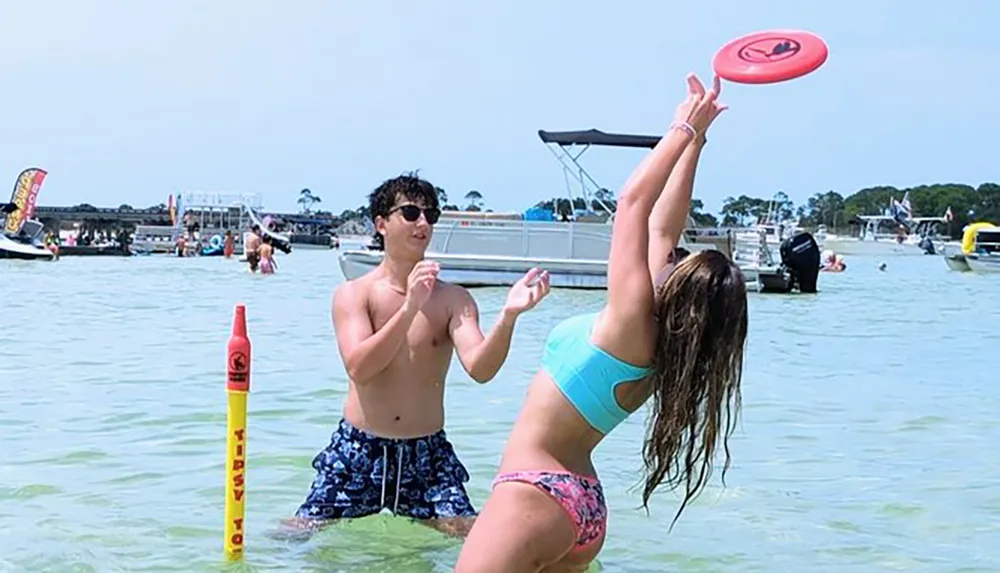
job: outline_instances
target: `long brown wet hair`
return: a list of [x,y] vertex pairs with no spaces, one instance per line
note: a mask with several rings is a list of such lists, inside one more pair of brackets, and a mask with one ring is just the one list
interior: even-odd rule
[[724,254],[718,251],[707,250],[684,258],[656,291],[655,317],[659,328],[652,382],[653,408],[643,449],[645,480],[642,498],[646,510],[653,492],[664,482],[672,489],[684,486],[684,499],[671,524],[671,529],[689,502],[695,499],[711,476],[714,458],[721,439],[725,460],[722,476],[723,484],[731,461],[728,440],[735,428],[741,404],[740,385],[748,321],[746,286],[740,269]]

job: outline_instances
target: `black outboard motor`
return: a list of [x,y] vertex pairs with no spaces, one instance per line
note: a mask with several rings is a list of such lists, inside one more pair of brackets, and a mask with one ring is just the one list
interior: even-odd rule
[[780,253],[782,264],[788,272],[793,284],[802,293],[816,293],[820,266],[821,253],[819,246],[812,235],[806,232],[801,232],[783,241],[780,247]]

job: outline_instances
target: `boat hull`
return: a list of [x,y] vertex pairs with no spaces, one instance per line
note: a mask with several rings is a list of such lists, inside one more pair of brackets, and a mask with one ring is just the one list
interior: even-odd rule
[[[453,255],[428,252],[425,258],[438,262],[441,267],[439,277],[441,281],[468,287],[512,286],[532,268],[543,268],[549,272],[551,286],[556,288],[607,289],[607,261],[589,260],[567,260],[540,259],[532,260],[509,257],[470,255]],[[338,257],[342,272],[348,280],[359,278],[379,265],[383,258],[383,251],[357,250],[346,250],[340,252]]]
[[[456,255],[428,252],[425,258],[438,262],[441,267],[439,277],[442,281],[467,287],[493,287],[512,286],[532,268],[540,268],[549,271],[551,287],[559,288],[607,290],[607,261],[580,259],[573,260],[557,259],[528,259],[513,257],[469,255]],[[337,257],[345,279],[354,280],[371,271],[380,264],[383,258],[383,252],[374,250],[342,250]],[[749,267],[742,269],[749,290],[759,290],[760,269]]]
[[968,272],[972,270],[964,254],[954,254],[952,255],[944,255],[945,262],[949,269],[960,272]]
[[888,256],[911,255],[925,255],[924,251],[918,244],[905,242],[901,243],[894,240],[862,240],[855,238],[826,238],[818,241],[822,249],[831,250],[838,254],[860,256]]
[[970,253],[965,256],[968,265],[973,272],[978,273],[1000,273],[1000,254],[986,254]]
[[130,251],[120,246],[60,246],[59,253],[61,257],[74,256],[101,256],[105,257],[110,256],[125,257],[133,255]]
[[31,260],[52,260],[56,257],[52,252],[45,248],[30,244],[18,242],[0,234],[0,259]]

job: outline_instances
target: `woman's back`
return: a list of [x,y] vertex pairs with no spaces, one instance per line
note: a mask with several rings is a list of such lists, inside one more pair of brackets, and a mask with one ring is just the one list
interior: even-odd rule
[[[523,409],[513,429],[507,448],[508,452],[519,452],[516,460],[507,452],[504,460],[505,471],[514,470],[519,466],[558,465],[584,475],[595,475],[589,455],[599,442],[649,397],[647,378],[650,368],[626,362],[595,341],[609,335],[603,312],[577,315],[567,318],[554,327],[546,340],[542,368],[532,380]],[[633,356],[641,354],[643,347],[651,348],[652,344],[643,344],[642,338],[651,334],[635,327],[630,342]]]

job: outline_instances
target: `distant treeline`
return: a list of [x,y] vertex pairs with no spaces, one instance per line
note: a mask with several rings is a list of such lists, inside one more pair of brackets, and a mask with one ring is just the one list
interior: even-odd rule
[[[804,204],[795,205],[782,191],[769,198],[745,195],[726,197],[718,214],[706,212],[702,200],[692,199],[691,216],[700,227],[745,226],[765,218],[770,208],[778,219],[797,219],[801,227],[810,228],[825,224],[830,231],[843,231],[857,224],[857,215],[879,215],[886,211],[892,199],[900,200],[908,193],[914,217],[940,217],[950,213],[953,218],[947,228],[941,231],[959,237],[962,228],[971,221],[1000,222],[1000,184],[984,183],[976,187],[963,184],[937,184],[906,188],[887,186],[865,188],[845,197],[834,190],[817,193],[808,198]],[[572,201],[566,198],[554,198],[537,202],[535,207],[554,211],[557,216],[567,215],[576,210],[590,210],[600,213],[615,209],[614,193],[607,189],[599,189],[589,203],[579,196]],[[320,200],[303,189],[299,200],[304,212],[318,218],[330,218],[333,225],[341,225],[350,221],[364,222],[369,218],[368,206],[344,210],[339,215],[309,209]],[[491,211],[486,205],[483,194],[475,189],[464,194],[463,201],[451,202],[445,189],[437,188],[439,200],[444,210]],[[162,203],[150,209],[167,209]],[[132,210],[129,205],[121,205],[120,210]]]
[[[971,221],[1000,222],[1000,184],[984,183],[977,187],[952,183],[903,188],[881,186],[862,189],[846,197],[835,191],[817,193],[808,198],[805,203],[797,206],[783,193],[779,192],[770,198],[745,195],[727,197],[718,214],[706,212],[702,200],[694,199],[691,204],[691,216],[699,226],[705,227],[749,225],[765,217],[771,208],[779,219],[797,218],[801,227],[810,228],[825,224],[830,231],[844,230],[857,223],[857,215],[883,215],[893,199],[900,201],[908,191],[914,217],[941,217],[950,212],[953,217],[947,229],[941,229],[956,237],[961,234],[961,229]],[[552,210],[558,215],[570,214],[575,210],[590,210],[599,213],[615,208],[614,194],[609,189],[599,189],[589,203],[579,196],[571,202],[566,198],[554,198],[538,202],[534,207]],[[460,209],[472,211],[488,211],[482,193],[473,189],[464,195],[466,205]],[[354,210],[345,210],[338,217],[343,220],[368,219],[367,205]],[[456,204],[449,202],[447,191],[438,187],[439,200],[445,210],[460,210]]]

